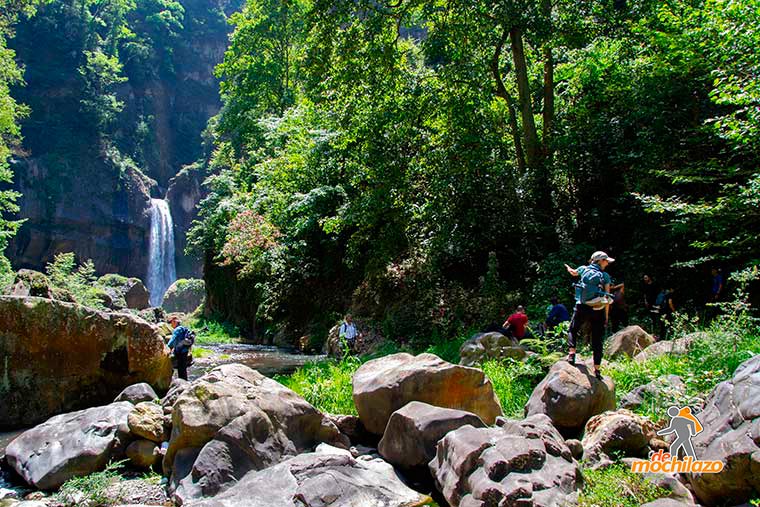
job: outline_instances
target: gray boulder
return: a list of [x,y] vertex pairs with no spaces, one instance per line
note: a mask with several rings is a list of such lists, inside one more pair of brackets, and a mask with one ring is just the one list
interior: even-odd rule
[[156,443],[148,440],[141,439],[133,442],[126,448],[126,456],[130,461],[132,465],[138,468],[148,469],[154,466],[160,459],[160,452]]
[[325,416],[291,390],[247,367],[239,364],[228,364],[216,368],[190,384],[174,402],[172,412],[172,434],[163,464],[165,474],[181,472],[174,467],[175,456],[184,449],[201,449],[192,464],[191,470],[182,477],[174,477],[173,482],[178,485],[174,494],[176,500],[183,503],[196,498],[215,495],[229,483],[239,480],[250,471],[268,468],[291,456],[311,450],[318,444],[323,442],[348,448],[351,444]]
[[634,356],[634,360],[638,362],[642,362],[652,358],[664,355],[686,355],[694,343],[705,338],[707,334],[703,332],[696,332],[674,340],[665,340],[652,344]]
[[158,399],[158,396],[150,385],[146,383],[138,383],[127,387],[115,398],[114,402],[127,401],[136,404],[143,402],[153,401]]
[[734,505],[743,503],[760,496],[760,355],[756,355],[737,368],[732,379],[719,384],[708,397],[703,411],[696,415],[705,429],[692,439],[698,460],[720,460],[726,465],[721,473],[689,474],[688,479],[697,498],[704,505]]
[[42,490],[51,490],[57,488],[70,478],[90,474],[104,469],[109,462],[122,456],[129,439],[127,419],[134,406],[128,402],[119,402],[101,407],[97,407],[53,417],[44,423],[23,433],[10,443],[6,450],[6,458],[8,463],[29,485]]
[[424,403],[414,401],[406,405],[392,414],[378,447],[379,454],[388,462],[403,469],[409,470],[424,467],[424,472],[427,473],[427,465],[435,455],[437,442],[451,431],[465,425],[469,425],[477,428],[486,427],[482,420],[474,414],[464,411],[437,407]]
[[408,507],[428,504],[431,499],[403,485],[390,465],[378,459],[362,460],[343,454],[307,453],[289,459],[266,469],[250,472],[227,490],[211,498],[188,502],[188,507],[394,507]]
[[520,421],[504,421],[501,428],[476,428],[464,426],[447,434],[438,444],[436,455],[429,466],[438,488],[451,506],[484,507],[494,505],[554,506],[573,501],[582,482],[581,471],[560,433],[553,427],[548,417],[544,415],[535,415]]
[[205,298],[205,284],[203,280],[199,279],[178,279],[169,287],[164,295],[161,307],[168,312],[176,312],[189,314],[195,311],[203,302]]
[[591,368],[585,364],[571,365],[563,360],[553,365],[546,376],[535,388],[525,408],[526,417],[537,414],[547,414],[556,428],[566,436],[578,435],[590,418],[608,410],[614,410],[616,405],[614,380],[605,376],[601,381],[595,377]]
[[616,358],[622,355],[626,355],[629,357],[633,357],[648,347],[655,343],[654,338],[639,326],[633,325],[625,328],[615,333],[609,340],[607,349],[607,353],[610,358]]
[[629,410],[634,410],[638,408],[650,399],[655,399],[660,406],[668,407],[677,403],[683,399],[686,394],[686,386],[680,376],[672,375],[673,374],[660,377],[649,383],[635,388],[623,397],[620,402],[620,407]]
[[497,332],[492,332],[488,333],[479,333],[474,335],[464,343],[460,349],[460,364],[467,366],[475,366],[489,359],[504,359],[509,358],[519,360],[525,359],[529,353],[526,348],[520,346],[519,341]]
[[487,424],[492,424],[502,412],[491,383],[480,369],[451,364],[432,354],[422,354],[414,356],[402,352],[369,361],[357,370],[353,378],[353,397],[360,419],[369,432],[382,435],[392,413],[413,401],[421,401],[435,406],[463,410],[476,414]]
[[619,452],[628,457],[647,457],[650,449],[649,443],[656,435],[655,425],[648,419],[624,409],[615,411],[604,412],[591,418],[586,425],[582,444],[584,450],[583,454],[586,461],[593,465],[611,464],[612,460],[609,455],[614,452]]
[[127,309],[142,310],[149,307],[149,292],[141,280],[137,278],[129,278],[116,274],[108,274],[99,278],[96,283],[96,286],[102,289],[110,298],[113,310]]

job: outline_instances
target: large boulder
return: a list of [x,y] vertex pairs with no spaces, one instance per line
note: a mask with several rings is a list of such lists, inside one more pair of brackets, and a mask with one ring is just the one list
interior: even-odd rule
[[624,328],[616,333],[609,339],[607,351],[609,357],[613,359],[622,355],[626,355],[629,357],[633,357],[648,347],[655,343],[655,339],[648,333],[640,327],[636,325],[632,325]]
[[42,490],[56,489],[69,479],[76,476],[82,476],[102,470],[109,462],[122,456],[129,441],[129,431],[126,419],[134,407],[130,402],[117,402],[109,405],[56,416],[41,424],[21,434],[9,444],[6,450],[6,458],[8,463],[29,485]]
[[378,459],[361,460],[344,454],[308,453],[288,459],[277,465],[258,471],[252,471],[227,490],[215,497],[187,503],[189,507],[364,507],[406,507],[427,505],[431,499],[411,489],[402,483],[390,465]]
[[572,365],[562,360],[553,365],[546,376],[535,388],[525,408],[526,417],[537,414],[546,414],[564,435],[571,436],[579,434],[591,417],[606,411],[615,409],[615,382],[607,376],[600,380],[595,377],[591,368],[585,364]]
[[477,415],[459,410],[437,407],[424,403],[412,401],[392,414],[378,447],[379,454],[390,463],[403,469],[412,470],[423,466],[427,473],[427,465],[435,455],[437,442],[451,431],[465,425],[469,425],[478,428],[486,426]]
[[360,418],[369,432],[379,435],[383,433],[391,414],[412,401],[421,401],[435,406],[463,410],[477,414],[486,424],[492,424],[502,412],[491,383],[480,369],[451,364],[432,354],[422,354],[414,356],[403,352],[368,361],[357,370],[353,378],[353,398]]
[[524,359],[528,354],[528,350],[521,346],[517,340],[497,332],[492,332],[488,333],[479,333],[474,335],[464,343],[460,349],[460,364],[467,366],[475,366],[489,359],[502,359],[509,358],[519,360]]
[[199,279],[178,279],[169,287],[163,297],[161,307],[168,312],[191,313],[195,311],[203,302],[205,298],[205,284],[203,280]]
[[643,458],[647,457],[650,449],[649,444],[652,439],[656,437],[656,430],[654,424],[648,419],[624,409],[614,411],[605,412],[591,418],[586,425],[582,443],[584,450],[583,456],[586,461],[594,465],[605,465],[614,462],[609,454],[621,452],[623,456]]
[[760,355],[756,355],[737,368],[732,379],[719,384],[708,397],[703,411],[697,416],[705,429],[692,439],[697,458],[701,460],[718,460],[726,464],[721,473],[689,474],[688,479],[698,500],[707,506],[741,504],[760,495]]
[[520,421],[500,421],[504,425],[499,428],[476,428],[464,426],[447,434],[438,444],[436,457],[428,464],[438,487],[450,506],[484,507],[494,505],[554,506],[573,499],[582,482],[581,470],[563,439],[546,415],[535,415]]
[[175,457],[186,448],[191,455],[200,448],[188,473],[181,477],[175,475],[173,482],[179,485],[174,495],[183,504],[191,499],[214,495],[231,482],[238,481],[251,470],[260,470],[276,464],[288,457],[313,449],[317,444],[324,442],[348,447],[350,443],[325,416],[291,390],[251,369],[239,364],[227,364],[216,368],[190,384],[177,398],[172,409],[172,434],[164,461],[164,472],[168,474],[173,471],[179,474],[180,470],[175,468]]
[[160,460],[160,453],[158,445],[153,441],[141,439],[133,442],[126,448],[126,456],[134,467],[146,469],[152,467]]
[[696,332],[674,340],[664,340],[648,346],[642,351],[635,355],[634,360],[637,362],[643,362],[649,359],[665,355],[686,355],[695,342],[704,338],[708,335],[703,332]]
[[161,336],[146,322],[127,314],[109,314],[75,304],[45,299],[0,296],[0,356],[2,360],[0,380],[0,429],[29,426],[43,421],[52,415],[111,402],[117,394],[126,387],[139,382],[146,382],[159,391],[166,390],[171,383],[172,369],[168,351]]

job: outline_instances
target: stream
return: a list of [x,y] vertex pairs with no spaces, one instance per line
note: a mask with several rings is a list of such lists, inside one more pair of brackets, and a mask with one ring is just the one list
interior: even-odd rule
[[239,363],[250,367],[269,377],[279,374],[288,374],[308,362],[323,359],[324,355],[308,355],[272,346],[245,344],[218,344],[214,345],[198,345],[194,347],[196,357],[188,372],[189,379],[194,380],[213,368],[222,364]]

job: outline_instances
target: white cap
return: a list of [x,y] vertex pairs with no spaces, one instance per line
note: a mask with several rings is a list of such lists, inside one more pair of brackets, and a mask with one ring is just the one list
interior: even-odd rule
[[605,252],[601,251],[597,251],[592,254],[590,261],[593,262],[597,262],[601,260],[606,260],[611,263],[615,261],[615,259],[609,256]]

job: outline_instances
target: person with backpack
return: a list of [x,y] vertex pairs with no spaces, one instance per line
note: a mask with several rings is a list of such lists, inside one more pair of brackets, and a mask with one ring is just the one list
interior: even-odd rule
[[348,346],[349,350],[353,350],[357,337],[361,339],[362,335],[357,330],[356,326],[353,321],[351,314],[346,314],[344,320],[339,329],[339,337],[342,343],[343,341]]
[[666,288],[659,293],[650,311],[652,315],[652,319],[655,324],[654,330],[659,333],[654,337],[658,341],[667,339],[667,329],[671,322],[671,318],[675,310],[674,298],[673,294],[675,292],[673,288]]
[[187,368],[189,365],[188,357],[195,340],[195,333],[186,327],[181,325],[179,317],[175,316],[170,317],[169,322],[173,329],[172,336],[167,346],[171,350],[173,350],[176,361],[176,365],[178,373],[178,377],[188,381]]
[[592,253],[588,266],[581,266],[575,269],[565,265],[568,272],[573,276],[580,277],[580,281],[576,283],[575,306],[568,334],[569,354],[567,360],[570,364],[574,365],[576,361],[576,338],[586,323],[590,324],[591,332],[591,342],[593,353],[594,372],[597,379],[601,379],[600,367],[603,353],[603,337],[609,314],[609,306],[612,300],[612,296],[609,292],[611,279],[604,269],[615,260],[602,251]]

